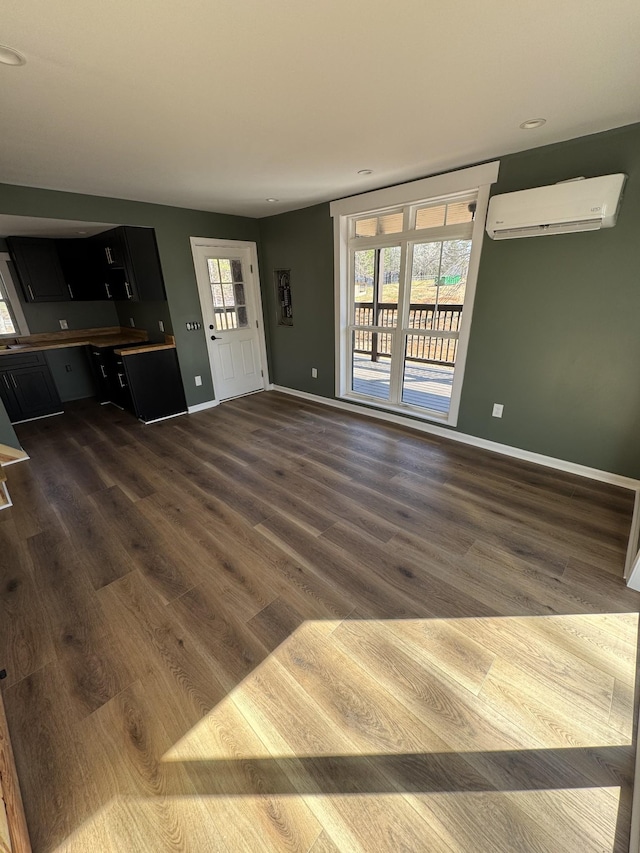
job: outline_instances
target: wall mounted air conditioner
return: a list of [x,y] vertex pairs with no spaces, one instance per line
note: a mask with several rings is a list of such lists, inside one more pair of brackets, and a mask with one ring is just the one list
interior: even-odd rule
[[485,230],[491,238],[497,240],[595,230],[615,226],[626,175],[622,174],[613,174],[589,179],[581,178],[541,187],[494,196],[490,199]]

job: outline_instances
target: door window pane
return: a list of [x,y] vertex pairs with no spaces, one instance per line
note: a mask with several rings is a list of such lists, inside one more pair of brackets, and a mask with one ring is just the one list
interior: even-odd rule
[[379,290],[380,294],[379,315],[376,324],[384,326],[396,326],[398,313],[399,283],[400,261],[401,251],[399,245],[378,250],[379,260]]
[[423,208],[417,211],[416,218],[416,228],[419,229],[439,227],[445,225],[446,205],[439,205]]
[[452,390],[457,344],[457,339],[449,338],[430,337],[408,334],[406,340],[402,392],[402,402],[443,414],[448,413]]
[[236,305],[246,305],[244,284],[240,283],[236,283],[234,286],[234,291],[235,301]]
[[220,258],[207,258],[214,314],[215,330],[225,331],[249,326],[246,304],[246,295],[242,272],[242,264],[240,260]]
[[373,325],[373,319],[372,310],[373,306],[375,249],[369,249],[354,252],[354,298],[356,310],[355,324],[360,325]]
[[391,354],[391,335],[387,333],[357,331],[353,333],[352,384],[352,390],[357,393],[388,401],[390,392]]
[[416,229],[434,228],[452,225],[471,223],[473,220],[475,209],[475,200],[468,200],[452,202],[448,204],[439,204],[422,208],[416,212]]
[[356,237],[371,237],[386,234],[400,233],[403,229],[403,219],[404,215],[402,211],[396,211],[396,212],[384,214],[379,216],[357,220],[354,226],[354,232]]
[[413,251],[408,328],[415,328],[454,331],[459,329],[461,313],[463,307],[471,244],[470,240],[452,240],[414,244]]
[[231,269],[232,277],[234,282],[243,282],[242,268],[242,264],[240,260],[235,259],[231,261]]
[[389,327],[397,325],[398,317],[399,279],[401,250],[399,246],[362,250],[354,252],[354,325],[376,325]]

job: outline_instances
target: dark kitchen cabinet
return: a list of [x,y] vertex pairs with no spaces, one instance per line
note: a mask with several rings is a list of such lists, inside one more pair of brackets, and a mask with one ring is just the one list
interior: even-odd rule
[[97,257],[103,286],[109,298],[117,300],[146,301],[166,299],[164,284],[158,253],[154,229],[148,228],[122,226],[94,236],[91,241],[97,252]]
[[96,393],[96,398],[101,404],[111,402],[111,381],[110,377],[112,373],[110,365],[110,351],[106,348],[91,347],[89,350],[89,357]]
[[5,405],[11,423],[56,413],[62,411],[61,401],[43,353],[31,353],[22,355],[0,355],[0,395]]
[[66,284],[57,252],[55,240],[43,238],[7,237],[7,243],[26,301],[32,302],[68,301],[72,297]]
[[141,421],[148,422],[186,412],[187,406],[175,348],[156,350],[121,356],[125,375],[124,380],[131,396],[132,411]]
[[115,354],[114,348],[102,348],[92,347],[89,352],[97,399],[101,404],[112,403],[122,409],[131,409],[131,403],[130,394],[126,383],[122,357]]
[[64,280],[72,300],[79,301],[104,300],[108,298],[101,279],[96,250],[91,241],[85,238],[55,239],[57,253]]

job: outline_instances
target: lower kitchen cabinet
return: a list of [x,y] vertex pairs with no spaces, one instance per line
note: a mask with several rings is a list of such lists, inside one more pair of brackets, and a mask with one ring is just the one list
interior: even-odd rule
[[111,402],[111,384],[110,377],[111,373],[110,364],[110,351],[106,348],[91,347],[89,350],[89,358],[98,402],[103,403]]
[[5,405],[11,423],[61,412],[62,404],[45,358],[42,353],[31,353],[22,355],[0,355],[0,396]]
[[[122,355],[118,348],[103,348],[91,347],[90,356],[97,398],[100,403],[111,403],[134,414],[142,421],[148,422],[188,411],[187,407],[175,348],[150,350]],[[141,343],[140,347],[143,351],[149,344]]]
[[130,396],[132,412],[141,420],[147,422],[186,412],[187,406],[175,348],[168,348],[120,356],[124,371],[123,380],[127,387]]

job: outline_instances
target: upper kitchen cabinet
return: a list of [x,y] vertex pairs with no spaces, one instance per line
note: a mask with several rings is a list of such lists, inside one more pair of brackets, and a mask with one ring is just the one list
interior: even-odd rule
[[95,246],[86,238],[56,239],[55,241],[59,260],[63,276],[72,300],[80,301],[103,300],[108,299],[107,291],[101,278],[97,255]]
[[40,302],[67,301],[72,298],[64,278],[56,247],[56,241],[44,238],[16,237],[7,237],[7,244],[14,263],[26,302]]
[[123,226],[101,233],[90,240],[97,249],[103,285],[111,298],[118,300],[149,301],[166,299],[164,284],[158,253],[154,230],[150,228]]

